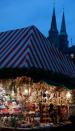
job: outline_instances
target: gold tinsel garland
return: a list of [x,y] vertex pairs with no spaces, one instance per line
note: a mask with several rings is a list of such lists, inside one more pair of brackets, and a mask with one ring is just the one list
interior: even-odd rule
[[23,77],[17,77],[16,80],[16,86],[18,86],[25,83],[28,84],[32,82],[32,79],[31,78],[26,76],[21,76]]

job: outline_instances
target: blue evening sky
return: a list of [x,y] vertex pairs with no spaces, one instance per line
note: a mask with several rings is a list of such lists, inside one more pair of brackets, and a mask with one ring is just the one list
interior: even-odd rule
[[[52,15],[53,7],[54,0],[0,0],[0,32],[3,31],[19,28],[30,26],[30,25],[34,25],[46,36],[48,35],[49,27],[50,29],[51,19]],[[73,43],[69,45],[71,45],[75,43],[75,0],[55,0],[56,15],[58,30],[60,30],[62,16],[63,8],[64,7],[65,16],[66,22],[66,26],[68,35],[69,43],[71,43],[71,37]]]

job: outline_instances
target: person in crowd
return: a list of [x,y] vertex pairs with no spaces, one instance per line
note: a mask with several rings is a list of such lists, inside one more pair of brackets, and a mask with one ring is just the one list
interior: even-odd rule
[[57,117],[56,110],[54,109],[54,105],[51,103],[49,106],[49,110],[50,122],[55,123],[56,123],[57,120],[56,115]]
[[35,112],[34,121],[35,125],[39,126],[40,124],[40,114],[41,116],[40,112],[40,108],[38,103],[36,106]]

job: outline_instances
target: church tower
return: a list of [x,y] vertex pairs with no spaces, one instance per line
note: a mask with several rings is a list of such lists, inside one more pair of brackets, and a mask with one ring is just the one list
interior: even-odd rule
[[59,44],[58,37],[59,37],[58,34],[57,25],[56,21],[55,8],[53,8],[53,13],[52,17],[51,26],[49,32],[48,37],[47,37],[51,44],[56,45],[54,46],[58,48],[58,42]]
[[59,50],[60,50],[65,53],[66,53],[66,51],[68,48],[68,38],[66,30],[66,26],[65,21],[64,10],[63,13],[62,19],[60,32],[59,37]]

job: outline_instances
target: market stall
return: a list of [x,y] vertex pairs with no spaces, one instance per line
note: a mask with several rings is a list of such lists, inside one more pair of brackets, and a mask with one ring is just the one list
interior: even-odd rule
[[[0,126],[3,127],[13,127],[13,126],[18,128],[18,127],[22,128],[31,127],[42,126],[46,124],[46,125],[55,126],[53,125],[61,122],[65,122],[68,121],[69,111],[69,106],[73,104],[72,99],[73,101],[72,94],[72,90],[67,89],[63,87],[59,87],[51,85],[43,81],[40,81],[36,83],[29,77],[23,76],[22,77],[18,77],[15,79],[5,79],[0,81]],[[50,104],[53,104],[56,112],[56,117],[55,121],[52,121],[49,114],[49,108]]]
[[[45,126],[54,127],[58,123],[63,122],[63,123],[68,120],[69,114],[72,114],[72,107],[74,107],[74,102],[75,104],[74,97],[71,96],[75,96],[74,90],[75,86],[75,66],[69,58],[70,57],[66,56],[61,52],[53,46],[50,43],[43,35],[35,26],[31,26],[29,27],[0,33],[0,65],[0,127],[10,127],[8,126],[19,128],[24,128],[43,127],[47,127]],[[54,110],[56,114],[56,118],[52,118],[54,119],[54,122],[50,116],[49,109],[51,103],[53,106],[53,110]]]

